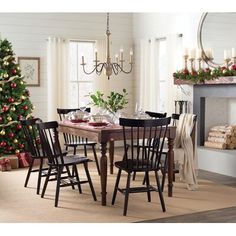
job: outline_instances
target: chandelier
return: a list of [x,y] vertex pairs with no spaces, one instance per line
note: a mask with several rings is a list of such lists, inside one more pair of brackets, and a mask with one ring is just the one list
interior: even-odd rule
[[111,34],[109,28],[109,13],[107,13],[107,28],[106,33],[107,39],[106,44],[107,42],[106,49],[106,61],[101,63],[98,59],[98,54],[96,50],[95,51],[95,56],[94,65],[93,69],[89,72],[85,69],[86,64],[84,60],[84,56],[82,56],[82,62],[81,64],[83,68],[84,73],[88,75],[94,73],[95,71],[97,75],[102,75],[100,74],[104,71],[109,80],[113,72],[116,75],[120,72],[127,74],[131,72],[133,67],[133,52],[131,48],[130,53],[130,61],[129,59],[130,68],[128,71],[124,70],[124,63],[125,61],[123,55],[123,51],[122,47],[120,50],[120,54],[119,57],[116,53],[115,58],[115,62],[112,62],[110,55],[110,36]]

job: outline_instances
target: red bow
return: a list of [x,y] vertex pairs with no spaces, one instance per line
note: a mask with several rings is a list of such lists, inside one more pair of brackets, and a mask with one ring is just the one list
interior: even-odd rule
[[7,158],[3,158],[5,159],[0,160],[0,165],[4,166],[2,167],[8,167],[6,166],[10,164],[10,160]]

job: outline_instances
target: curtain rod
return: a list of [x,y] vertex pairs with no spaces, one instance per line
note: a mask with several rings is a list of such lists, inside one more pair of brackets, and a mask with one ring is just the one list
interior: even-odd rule
[[[91,42],[95,43],[97,41],[95,40],[85,40],[73,39],[69,39],[70,42]],[[49,38],[46,38],[46,41],[49,41]],[[57,38],[58,39],[57,37],[53,37],[53,38]],[[62,40],[65,41],[65,39]]]
[[[156,41],[166,40],[168,38],[166,37],[158,37],[160,38],[155,38]],[[176,35],[178,36],[177,37],[181,38],[182,36],[183,38],[183,34],[181,33]],[[149,39],[149,42],[151,42],[151,39]]]

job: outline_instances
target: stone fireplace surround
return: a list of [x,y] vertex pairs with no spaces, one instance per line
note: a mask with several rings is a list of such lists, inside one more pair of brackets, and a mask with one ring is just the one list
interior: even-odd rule
[[203,84],[199,85],[193,85],[193,113],[197,115],[198,119],[198,133],[197,131],[198,137],[197,141],[198,145],[198,162],[199,169],[202,169],[222,174],[230,176],[236,177],[236,150],[222,150],[205,148],[203,147],[205,136],[205,125],[206,105],[206,98],[236,98],[236,84]]

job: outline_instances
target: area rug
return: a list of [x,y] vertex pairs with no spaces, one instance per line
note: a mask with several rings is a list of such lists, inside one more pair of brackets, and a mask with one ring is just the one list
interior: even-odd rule
[[[96,170],[95,164],[91,163],[89,167],[97,196],[98,201],[93,201],[88,185],[83,185],[83,193],[80,195],[77,189],[73,190],[70,188],[62,188],[60,194],[59,203],[59,207],[54,208],[55,183],[49,183],[45,198],[41,198],[40,195],[36,195],[36,186],[37,176],[34,172],[31,177],[27,188],[24,187],[24,183],[27,169],[19,169],[6,172],[0,172],[0,223],[15,222],[31,223],[38,222],[51,223],[49,222],[68,223],[85,223],[94,222],[113,223],[138,222],[200,212],[236,206],[236,188],[218,184],[207,180],[199,179],[199,187],[197,191],[191,191],[187,190],[185,184],[178,181],[178,175],[174,184],[173,197],[167,197],[167,186],[165,189],[164,194],[167,211],[163,214],[157,193],[152,192],[152,202],[147,202],[147,197],[146,193],[132,194],[130,196],[127,217],[122,216],[123,210],[124,196],[118,193],[116,202],[114,206],[111,205],[111,199],[115,181],[116,172],[112,175],[108,174],[107,201],[107,206],[101,206],[100,185],[100,179]],[[137,175],[136,180],[131,183],[135,185],[142,183],[143,175]],[[84,175],[83,170],[79,167],[82,179]],[[151,183],[154,183],[154,176],[151,176]],[[124,185],[126,178],[122,178],[122,184]]]

